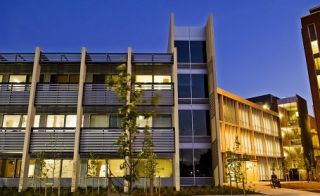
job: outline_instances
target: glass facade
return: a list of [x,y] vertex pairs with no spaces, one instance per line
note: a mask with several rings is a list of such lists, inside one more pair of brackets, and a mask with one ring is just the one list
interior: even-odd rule
[[208,82],[207,75],[205,74],[178,74],[178,89],[179,93],[178,94],[179,98],[208,98]]
[[206,63],[206,42],[204,41],[175,41],[175,47],[177,47],[177,54],[178,62],[181,63],[190,63],[188,62],[195,63]]
[[209,149],[180,149],[180,176],[183,177],[212,177],[212,158],[211,150]]

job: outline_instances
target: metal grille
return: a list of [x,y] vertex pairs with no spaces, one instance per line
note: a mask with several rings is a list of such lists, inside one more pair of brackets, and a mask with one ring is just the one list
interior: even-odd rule
[[26,83],[0,83],[0,105],[28,105],[29,100],[30,88],[31,85]]
[[[83,128],[81,132],[80,147],[80,152],[83,153],[97,152],[98,153],[116,153],[119,147],[115,143],[119,137],[121,133],[121,129],[103,128]],[[151,136],[153,141],[154,148],[154,152],[159,153],[169,153],[174,152],[174,132],[173,128],[152,128],[151,132]],[[139,130],[142,132],[136,136],[134,147],[137,153],[143,146],[143,142],[144,138],[143,134],[143,130]]]
[[42,83],[38,83],[37,86],[36,98],[35,103],[37,105],[77,105],[78,93],[78,83],[74,84],[72,83],[64,84]]
[[2,128],[4,127],[0,128],[0,151],[5,152],[20,152],[22,153],[24,141],[24,129],[20,128]]
[[34,59],[34,53],[0,53],[0,63],[33,63]]
[[33,128],[32,131],[30,143],[30,151],[31,153],[42,152],[73,152],[74,148],[75,132],[74,128]]
[[116,92],[113,91],[111,87],[107,86],[107,84],[99,84],[87,83],[85,84],[84,95],[84,105],[89,105],[87,106],[94,105],[108,105],[112,106],[123,105],[124,103],[125,102],[118,99]]
[[171,63],[169,64],[173,63],[173,55],[170,53],[134,53],[133,56],[133,63],[164,63],[162,64]]
[[87,53],[86,58],[86,62],[93,63],[126,63],[127,61],[127,53]]
[[138,90],[142,90],[143,92],[142,96],[141,97],[141,103],[137,104],[139,105],[151,105],[168,106],[172,106],[174,97],[173,96],[173,83],[163,83],[159,84],[153,83],[144,83],[139,86],[138,84],[133,85],[133,89],[134,91]]

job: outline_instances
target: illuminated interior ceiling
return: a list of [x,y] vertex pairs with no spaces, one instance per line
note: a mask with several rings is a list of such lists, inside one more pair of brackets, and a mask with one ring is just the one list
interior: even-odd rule
[[297,111],[297,103],[296,102],[292,102],[290,103],[286,103],[279,105],[279,107],[284,108],[289,111]]

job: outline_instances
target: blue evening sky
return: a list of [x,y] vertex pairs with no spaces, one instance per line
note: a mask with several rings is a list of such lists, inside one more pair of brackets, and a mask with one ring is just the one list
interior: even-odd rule
[[243,97],[249,97],[269,93],[282,97],[298,94],[307,99],[309,106],[309,113],[313,113],[311,97],[300,29],[300,17],[308,14],[308,9],[320,4],[320,0],[165,0],[67,0],[0,0],[0,52],[32,52],[36,46],[40,46],[44,52],[80,52],[83,45],[91,52],[126,52],[129,45],[135,52],[165,52],[167,47],[169,15],[172,11],[175,15],[176,25],[189,25],[196,26],[205,24],[208,15],[213,12],[216,44],[216,55],[218,86]]

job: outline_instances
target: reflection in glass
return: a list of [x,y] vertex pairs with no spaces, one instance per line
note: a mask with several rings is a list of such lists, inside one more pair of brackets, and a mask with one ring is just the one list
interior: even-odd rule
[[192,74],[192,97],[195,98],[208,98],[208,82],[207,75],[205,74]]
[[180,176],[183,177],[192,177],[194,176],[193,167],[193,150],[191,149],[180,149]]
[[192,134],[192,117],[191,110],[179,110],[179,125],[180,135],[183,136],[187,135],[191,136]]
[[209,112],[208,110],[193,110],[193,125],[194,135],[209,136],[211,135],[210,127],[210,123]]
[[178,74],[178,94],[179,98],[189,98],[191,97],[190,86],[190,75],[188,74]]

